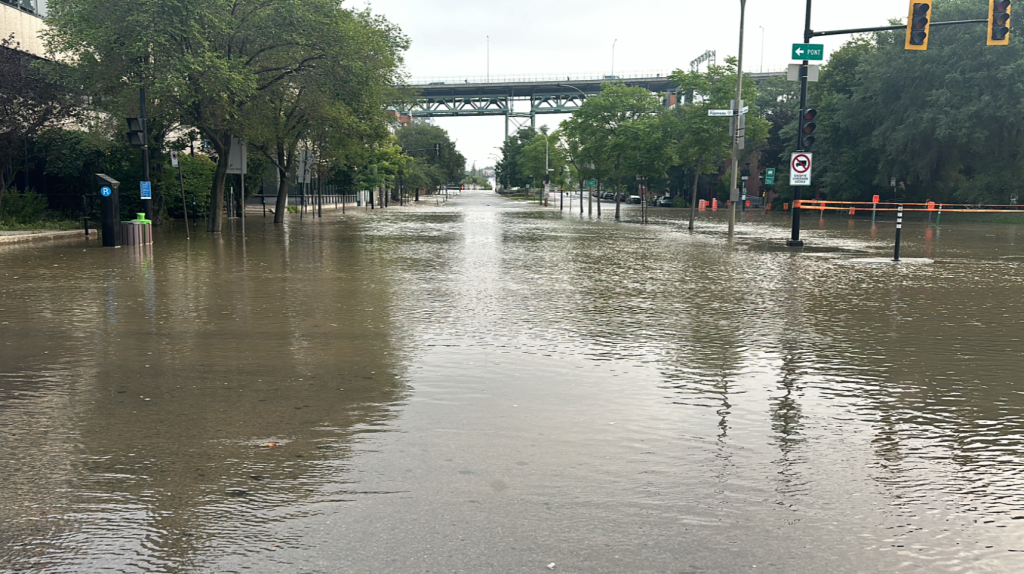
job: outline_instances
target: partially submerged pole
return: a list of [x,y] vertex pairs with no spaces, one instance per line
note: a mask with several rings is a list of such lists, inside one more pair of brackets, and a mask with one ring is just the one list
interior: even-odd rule
[[900,262],[900,251],[901,233],[903,213],[903,205],[899,205],[897,212],[897,220],[895,240],[894,257],[893,262]]

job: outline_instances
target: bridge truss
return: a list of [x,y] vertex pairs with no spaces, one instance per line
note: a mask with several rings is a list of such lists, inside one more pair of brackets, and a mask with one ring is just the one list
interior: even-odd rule
[[[586,98],[600,94],[603,85],[609,82],[622,83],[628,86],[639,86],[661,96],[666,106],[675,105],[678,85],[663,74],[643,74],[630,77],[598,76],[587,78],[567,78],[563,81],[555,78],[494,80],[484,79],[449,80],[411,84],[415,94],[412,104],[398,111],[404,115],[414,117],[472,117],[505,116],[505,138],[526,125],[536,128],[536,115],[547,114],[568,114],[579,108]],[[753,75],[755,80],[781,73],[773,72]]]

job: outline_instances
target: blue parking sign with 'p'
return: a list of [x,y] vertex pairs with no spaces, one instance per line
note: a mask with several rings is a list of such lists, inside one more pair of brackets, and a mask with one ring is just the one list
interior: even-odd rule
[[141,199],[151,199],[151,182],[147,181],[140,182],[141,194]]

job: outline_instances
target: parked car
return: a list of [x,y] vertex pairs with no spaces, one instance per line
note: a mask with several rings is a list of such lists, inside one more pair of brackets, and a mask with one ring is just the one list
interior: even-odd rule
[[660,207],[673,207],[673,202],[672,198],[667,195],[659,197],[654,202],[655,206]]
[[611,192],[606,192],[602,194],[601,199],[609,201],[613,201],[614,200],[614,196],[615,194]]
[[637,195],[630,195],[628,199],[627,203],[632,204],[640,204],[641,200],[639,196]]

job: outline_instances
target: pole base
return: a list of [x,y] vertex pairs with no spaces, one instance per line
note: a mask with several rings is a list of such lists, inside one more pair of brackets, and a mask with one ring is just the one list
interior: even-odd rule
[[804,247],[804,245],[803,241],[797,240],[795,241],[791,240],[786,242],[786,246],[789,247]]

